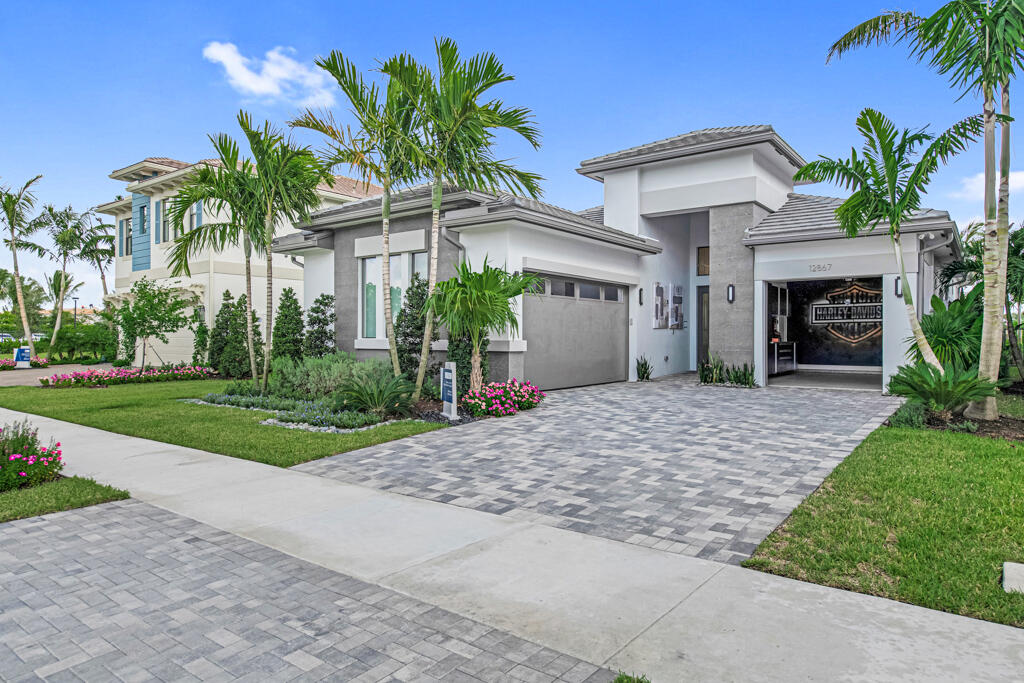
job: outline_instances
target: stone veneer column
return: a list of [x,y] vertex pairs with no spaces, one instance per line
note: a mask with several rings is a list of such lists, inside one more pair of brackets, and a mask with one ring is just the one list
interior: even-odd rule
[[[753,363],[754,295],[753,267],[754,251],[743,244],[744,231],[760,222],[769,212],[754,202],[710,208],[709,214],[710,275],[709,282],[710,307],[709,320],[709,351],[728,364]],[[735,301],[730,304],[727,299],[727,288],[729,284],[735,285]]]

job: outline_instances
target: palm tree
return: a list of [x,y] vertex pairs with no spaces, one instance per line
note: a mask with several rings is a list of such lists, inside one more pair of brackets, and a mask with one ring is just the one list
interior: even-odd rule
[[[24,308],[30,329],[36,328],[42,323],[40,311],[48,298],[45,291],[37,281],[30,277],[23,277],[21,281],[22,297],[25,303]],[[22,307],[18,305],[18,300],[14,277],[12,272],[0,269],[0,301],[6,301],[11,303],[11,311],[16,317],[20,317]],[[31,334],[25,336],[25,338],[31,340]]]
[[[63,303],[67,289],[68,280],[67,267],[69,262],[78,258],[85,230],[85,223],[82,215],[75,212],[71,206],[59,210],[51,205],[45,205],[41,216],[54,246],[49,251],[50,257],[60,265],[59,273],[61,277],[60,299]],[[62,318],[59,314],[55,320],[51,338],[51,346],[55,344],[57,336],[62,324]]]
[[[423,171],[432,184],[431,202],[432,216],[427,295],[432,294],[437,280],[440,211],[445,184],[462,188],[495,191],[502,188],[536,197],[540,196],[539,175],[518,169],[506,161],[493,158],[496,130],[507,130],[522,136],[536,149],[540,144],[539,129],[533,124],[531,110],[521,107],[507,107],[498,99],[481,101],[491,88],[514,79],[492,53],[480,53],[463,62],[454,40],[445,38],[434,41],[439,71],[436,76],[427,67],[420,67],[408,53],[394,57],[382,65],[382,72],[393,78],[411,100],[416,110]],[[428,317],[425,328],[413,399],[418,400],[427,368],[433,331],[433,319]]]
[[[933,172],[950,157],[961,151],[982,132],[982,118],[978,116],[965,119],[937,137],[922,130],[916,132],[905,129],[901,132],[882,114],[872,109],[864,109],[857,118],[856,126],[864,139],[861,157],[853,148],[850,158],[839,160],[823,157],[804,166],[794,176],[795,181],[832,182],[852,191],[851,196],[842,203],[835,213],[841,228],[849,238],[872,231],[881,223],[886,222],[900,274],[903,298],[913,335],[926,363],[933,366],[941,373],[943,369],[924,334],[913,302],[912,287],[908,286],[901,237],[901,225],[921,208],[921,198]],[[915,162],[919,148],[928,145]]]
[[113,231],[114,225],[100,222],[93,222],[94,214],[87,212],[84,216],[85,232],[82,237],[82,242],[79,248],[78,259],[94,265],[100,274],[103,296],[108,296],[108,290],[105,271],[113,262],[115,255],[115,249]]
[[351,110],[360,128],[354,135],[337,124],[329,111],[318,115],[309,109],[300,117],[290,122],[291,126],[316,130],[328,138],[328,148],[324,162],[329,167],[346,163],[368,185],[376,180],[383,187],[382,204],[382,279],[386,334],[393,370],[396,377],[401,376],[394,326],[390,258],[390,223],[392,194],[394,190],[413,181],[417,175],[417,157],[419,150],[415,142],[415,108],[405,92],[392,78],[382,94],[376,84],[367,84],[352,62],[337,51],[332,51],[328,58],[316,60],[316,64],[333,76],[351,104]]
[[483,336],[489,333],[500,333],[510,329],[515,334],[518,330],[516,298],[529,291],[542,280],[533,273],[510,274],[504,269],[490,266],[486,260],[481,271],[475,272],[468,261],[457,265],[455,277],[438,283],[427,303],[428,320],[435,315],[446,327],[453,337],[469,336],[472,344],[470,391],[480,391],[483,383],[480,346]]
[[28,342],[32,356],[36,356],[32,332],[26,310],[24,291],[18,263],[18,251],[22,249],[41,256],[45,253],[44,248],[28,239],[32,234],[42,226],[42,222],[37,219],[30,220],[27,215],[34,207],[36,198],[30,188],[43,177],[38,174],[17,190],[4,186],[0,186],[0,208],[10,236],[4,240],[12,255],[13,281],[16,293],[16,300],[22,323],[24,335]]
[[[190,174],[170,205],[168,215],[180,237],[175,239],[169,255],[169,265],[173,276],[190,275],[189,259],[206,249],[220,250],[229,244],[236,245],[241,241],[244,255],[246,291],[246,332],[251,375],[254,381],[259,379],[255,350],[255,337],[253,327],[251,259],[254,246],[258,255],[268,254],[262,209],[254,167],[249,159],[240,159],[239,146],[230,136],[221,134],[209,137],[218,156],[219,166],[203,165]],[[184,224],[187,214],[199,201],[209,208],[211,215],[219,214],[227,210],[228,218],[226,222],[205,221],[191,230],[185,231]]]
[[[952,84],[967,93],[978,92],[982,95],[984,124],[985,214],[985,287],[982,342],[979,370],[980,376],[995,381],[998,376],[1003,321],[1001,317],[1005,297],[1009,224],[1010,125],[1009,82],[1024,64],[1024,5],[1018,0],[951,0],[927,18],[908,12],[890,11],[852,28],[831,47],[828,58],[838,57],[855,48],[880,43],[908,43],[913,54],[949,78]],[[1002,110],[999,196],[996,201],[995,96],[997,88],[1000,92]],[[993,397],[968,408],[968,417],[989,420],[998,418],[996,403]]]
[[73,275],[57,270],[51,275],[44,277],[43,282],[47,298],[52,304],[52,314],[55,319],[62,315],[65,302],[84,285],[80,282],[76,282]]
[[[312,211],[318,207],[321,201],[316,189],[320,183],[334,181],[330,174],[307,147],[297,145],[282,135],[267,122],[260,128],[255,128],[248,113],[241,111],[237,119],[248,141],[253,158],[259,209],[264,221],[263,243],[266,247],[266,344],[269,349],[272,345],[273,307],[272,254],[270,248],[278,222],[296,223],[309,220]],[[271,354],[265,353],[261,391],[266,392]]]

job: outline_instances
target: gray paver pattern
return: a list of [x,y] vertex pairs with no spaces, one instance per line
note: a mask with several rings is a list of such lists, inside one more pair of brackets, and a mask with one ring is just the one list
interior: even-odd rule
[[899,399],[863,392],[784,388],[748,389],[698,386],[693,376],[681,376],[646,384],[613,384],[552,392],[540,408],[509,418],[485,420],[450,429],[436,431],[299,465],[295,469],[326,477],[678,553],[735,564],[749,557],[755,548],[792,511],[858,443],[899,405]]
[[390,590],[348,577],[145,503],[130,500],[0,524],[0,680],[139,681],[478,681],[611,681],[612,672]]

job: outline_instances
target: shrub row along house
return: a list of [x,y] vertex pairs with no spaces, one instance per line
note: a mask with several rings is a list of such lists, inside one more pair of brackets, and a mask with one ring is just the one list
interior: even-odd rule
[[[635,360],[643,355],[651,364],[653,377],[694,370],[710,353],[728,364],[752,363],[758,385],[791,370],[856,373],[880,388],[905,360],[910,333],[896,262],[884,224],[867,235],[848,240],[839,230],[833,213],[842,200],[795,193],[793,175],[806,161],[769,125],[754,125],[700,130],[582,161],[578,172],[603,184],[604,204],[578,213],[524,197],[450,188],[443,194],[438,281],[451,276],[460,258],[542,275],[544,286],[518,303],[519,334],[492,337],[489,347],[490,379],[526,378],[547,389],[636,379]],[[280,230],[273,249],[287,275],[280,284],[300,290],[306,306],[323,292],[336,296],[336,346],[361,358],[387,357],[381,277],[381,201],[373,189],[353,183],[330,196],[308,224]],[[150,159],[111,175],[129,181],[132,197],[99,207],[119,220],[116,290],[121,293],[144,271],[161,278],[160,246],[174,236],[147,234],[149,210],[159,227],[159,201],[189,170],[184,164]],[[961,252],[956,225],[944,211],[922,210],[903,226],[905,260],[918,314],[927,312],[935,286],[935,270]],[[393,197],[390,247],[393,296],[401,296],[413,273],[426,274],[430,235],[430,187],[414,185]],[[225,288],[242,292],[241,250],[211,256],[184,285],[202,293],[209,322]],[[191,340],[182,339],[178,347],[161,351],[164,361],[190,358]],[[443,337],[432,346],[440,358],[447,346]]]
[[[114,217],[116,226],[115,269],[114,292],[107,298],[115,304],[123,299],[135,282],[144,277],[162,285],[175,287],[185,294],[198,297],[197,309],[208,327],[212,327],[225,291],[237,296],[245,292],[244,257],[242,246],[231,247],[215,252],[207,248],[189,259],[190,277],[172,277],[169,265],[170,248],[177,235],[168,213],[169,204],[190,174],[203,165],[220,165],[217,159],[203,160],[193,164],[163,157],[150,157],[110,173],[110,178],[127,183],[125,196],[97,207],[96,211]],[[343,176],[336,176],[332,185],[321,184],[318,189],[323,208],[330,208],[378,193],[381,189]],[[169,336],[167,345],[155,340],[147,350],[147,358],[166,363],[189,361],[193,353],[193,333],[186,328]],[[274,301],[275,309],[283,289],[291,287],[303,301],[303,265],[301,260],[282,254],[274,257]],[[252,260],[254,308],[260,319],[264,316],[266,283],[264,259],[255,254]],[[226,210],[217,216],[200,202],[191,208],[183,226],[184,230],[213,221],[227,221]],[[289,225],[278,225],[277,234],[282,236],[296,229]],[[315,294],[305,301],[307,308],[315,298]],[[137,352],[137,359],[142,357],[141,347]]]

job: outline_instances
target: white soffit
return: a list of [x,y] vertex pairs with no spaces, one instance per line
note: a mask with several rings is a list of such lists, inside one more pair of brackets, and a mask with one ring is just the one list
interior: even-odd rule
[[[394,233],[390,233],[390,249],[391,253],[422,251],[426,249],[426,229],[421,229]],[[383,239],[382,234],[354,239],[354,257],[368,257],[383,254]]]

